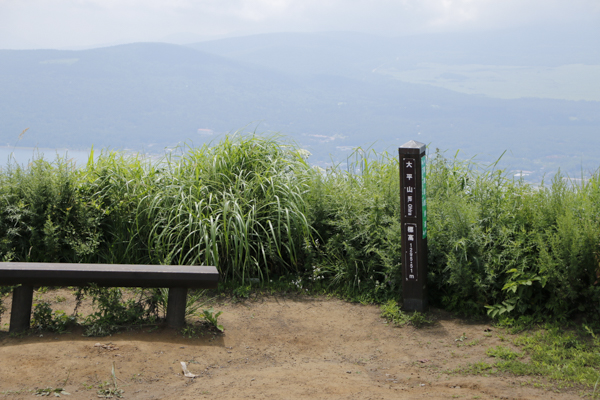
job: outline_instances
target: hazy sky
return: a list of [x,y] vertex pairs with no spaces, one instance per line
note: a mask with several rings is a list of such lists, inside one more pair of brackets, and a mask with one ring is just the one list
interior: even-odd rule
[[8,49],[43,48],[74,48],[141,41],[194,41],[221,37],[272,32],[354,31],[388,35],[399,35],[419,33],[506,28],[521,26],[547,26],[555,24],[571,24],[600,25],[600,0],[194,0],[0,0],[0,48]]

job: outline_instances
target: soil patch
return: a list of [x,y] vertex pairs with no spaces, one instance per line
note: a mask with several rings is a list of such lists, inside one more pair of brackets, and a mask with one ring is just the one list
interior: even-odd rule
[[[120,395],[125,399],[297,399],[304,398],[327,399],[499,399],[570,399],[578,397],[575,391],[558,393],[537,388],[526,382],[530,379],[510,376],[465,376],[450,372],[459,367],[482,361],[493,362],[485,353],[487,348],[498,345],[511,346],[501,338],[511,336],[487,324],[453,318],[442,312],[433,312],[436,323],[428,327],[394,327],[382,321],[378,306],[351,304],[334,298],[292,297],[264,297],[239,303],[229,301],[215,304],[214,308],[223,312],[218,321],[226,328],[223,336],[205,332],[189,338],[176,331],[163,328],[145,328],[101,338],[83,337],[79,329],[67,334],[38,333],[22,337],[9,337],[4,324],[0,337],[0,395],[12,399],[31,399],[36,389],[63,387],[70,395],[60,396],[72,399],[98,399],[98,390]],[[44,294],[47,298],[61,301],[53,305],[66,311],[72,300],[64,300],[70,293],[65,289]],[[189,372],[198,376],[190,379],[183,375],[181,362],[185,362]],[[115,391],[112,372],[114,364],[117,389],[123,392]],[[3,324],[9,320],[9,313],[3,315]],[[10,296],[4,300],[10,308]],[[187,333],[193,335],[193,324]]]

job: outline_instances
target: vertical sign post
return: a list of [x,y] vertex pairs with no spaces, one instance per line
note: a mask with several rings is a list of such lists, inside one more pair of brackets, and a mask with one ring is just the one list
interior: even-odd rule
[[400,171],[400,196],[402,233],[401,237],[402,259],[402,270],[403,310],[408,311],[417,311],[421,312],[427,310],[427,260],[426,169],[426,144],[410,140],[399,148]]

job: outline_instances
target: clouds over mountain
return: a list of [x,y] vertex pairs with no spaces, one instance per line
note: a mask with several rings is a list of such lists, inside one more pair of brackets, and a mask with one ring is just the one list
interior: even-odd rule
[[0,48],[60,48],[141,41],[156,41],[175,34],[189,32],[200,38],[220,37],[281,31],[355,31],[388,35],[401,35],[418,33],[509,28],[519,26],[570,23],[597,25],[600,18],[600,3],[596,0],[502,0],[351,0],[235,0],[224,2],[220,0],[118,0],[0,0]]

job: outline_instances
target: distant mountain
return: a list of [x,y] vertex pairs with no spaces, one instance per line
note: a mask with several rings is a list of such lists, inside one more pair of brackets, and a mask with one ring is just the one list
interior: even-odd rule
[[222,39],[190,44],[193,48],[240,61],[248,62],[289,73],[306,74],[363,75],[384,64],[393,63],[406,68],[411,68],[423,63],[504,65],[509,66],[542,66],[551,67],[569,64],[600,64],[600,29],[567,25],[548,28],[524,28],[474,33],[468,32],[432,34],[398,37],[385,37],[349,32],[309,33],[275,33]]
[[279,102],[277,96],[284,96],[289,80],[258,68],[240,65],[236,62],[188,48],[173,45],[140,43],[83,51],[0,51],[0,106],[2,111],[1,142],[11,142],[15,132],[30,125],[27,143],[48,146],[89,146],[93,143],[102,146],[137,148],[155,143],[162,146],[193,137],[199,128],[210,128],[220,131],[241,127],[257,119],[264,118],[264,96],[272,85],[278,88],[269,101]]
[[[282,132],[313,153],[309,161],[318,164],[345,160],[352,148],[374,144],[375,149],[392,149],[411,139],[429,143],[433,149],[461,149],[465,155],[482,154],[484,159],[494,159],[506,149],[518,168],[542,171],[543,167],[558,165],[580,166],[582,161],[596,163],[600,160],[600,102],[530,99],[504,100],[458,93],[428,85],[406,83],[372,71],[373,67],[389,59],[393,40],[358,34],[334,33],[263,35],[201,43],[192,47],[157,43],[141,43],[79,51],[31,50],[0,50],[0,144],[14,145],[22,129],[30,128],[18,143],[25,146],[83,148],[95,147],[126,148],[152,151],[186,141],[198,144],[215,138],[217,134],[245,128],[259,132]],[[426,50],[413,43],[415,57],[425,57]]]
[[188,46],[246,63],[250,63],[283,72],[304,75],[324,74],[370,80],[382,75],[409,83],[426,84],[467,94],[479,94],[491,97],[509,99],[528,97],[574,100],[600,101],[600,29],[569,26],[558,26],[551,29],[517,29],[491,32],[434,34],[392,38],[354,33],[315,33],[311,34],[291,33],[267,34],[200,42]]

